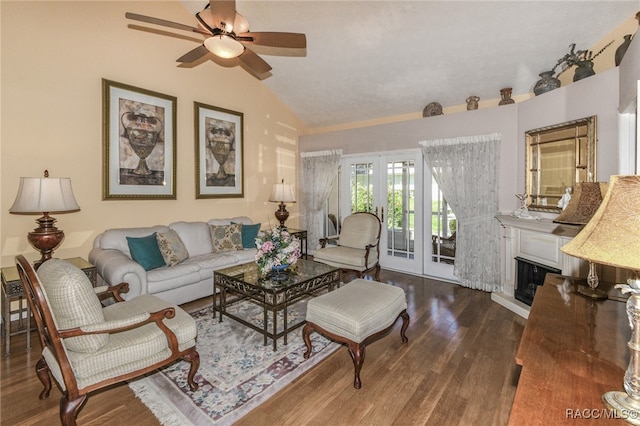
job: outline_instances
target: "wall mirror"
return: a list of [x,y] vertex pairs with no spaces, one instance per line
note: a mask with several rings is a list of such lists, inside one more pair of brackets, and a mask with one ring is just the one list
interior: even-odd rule
[[573,192],[576,182],[596,182],[596,115],[585,118],[525,132],[526,152],[526,192],[528,196],[529,211],[561,212],[558,203],[568,187]]

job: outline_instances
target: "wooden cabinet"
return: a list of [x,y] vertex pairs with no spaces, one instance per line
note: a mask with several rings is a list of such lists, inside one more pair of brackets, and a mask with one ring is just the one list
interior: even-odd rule
[[605,301],[593,301],[578,294],[574,291],[582,280],[555,274],[547,274],[543,286],[538,288],[516,357],[516,363],[522,367],[509,420],[511,426],[576,424],[576,419],[586,417],[598,424],[626,424],[605,407],[600,397],[607,391],[623,389],[623,377],[629,361],[627,346],[631,333],[627,317],[625,304],[626,298],[610,284],[600,285],[609,291],[610,299]]

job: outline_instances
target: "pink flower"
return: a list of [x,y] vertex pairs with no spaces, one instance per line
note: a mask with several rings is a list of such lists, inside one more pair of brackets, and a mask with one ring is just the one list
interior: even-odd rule
[[273,250],[275,247],[272,241],[267,241],[262,245],[261,250],[265,253],[267,253]]

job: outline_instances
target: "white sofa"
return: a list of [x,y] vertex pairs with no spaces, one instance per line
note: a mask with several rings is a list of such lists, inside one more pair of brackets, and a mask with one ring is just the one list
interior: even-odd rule
[[[92,249],[89,254],[89,260],[97,269],[99,285],[115,285],[122,282],[129,283],[130,290],[124,297],[129,299],[141,294],[152,294],[172,304],[179,304],[213,295],[213,272],[218,269],[238,264],[253,262],[256,250],[252,248],[214,253],[209,225],[223,226],[232,223],[253,224],[250,218],[243,216],[227,219],[212,219],[207,222],[176,222],[167,226],[159,225],[148,227],[109,229],[100,234],[95,238]],[[188,252],[188,259],[172,266],[164,266],[146,271],[140,264],[133,260],[126,237],[138,238],[148,236],[154,233],[165,233],[170,230],[176,231]]]

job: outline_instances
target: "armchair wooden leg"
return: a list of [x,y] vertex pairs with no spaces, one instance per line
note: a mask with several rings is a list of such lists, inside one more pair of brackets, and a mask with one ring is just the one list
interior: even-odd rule
[[379,262],[376,266],[375,273],[374,277],[375,281],[380,281],[380,274],[381,268]]
[[183,359],[191,364],[188,374],[187,383],[188,381],[189,386],[192,391],[196,391],[198,388],[198,383],[194,379],[196,373],[199,367],[200,361],[199,357],[199,353],[196,351],[194,347],[188,354],[183,357]]
[[86,400],[88,395],[82,395],[70,401],[65,393],[60,400],[60,418],[62,426],[77,426],[76,420],[78,412]]
[[39,397],[40,400],[43,400],[49,397],[51,386],[50,370],[44,358],[41,358],[36,365],[36,370],[37,376],[41,382],[43,384],[44,388],[40,394]]

